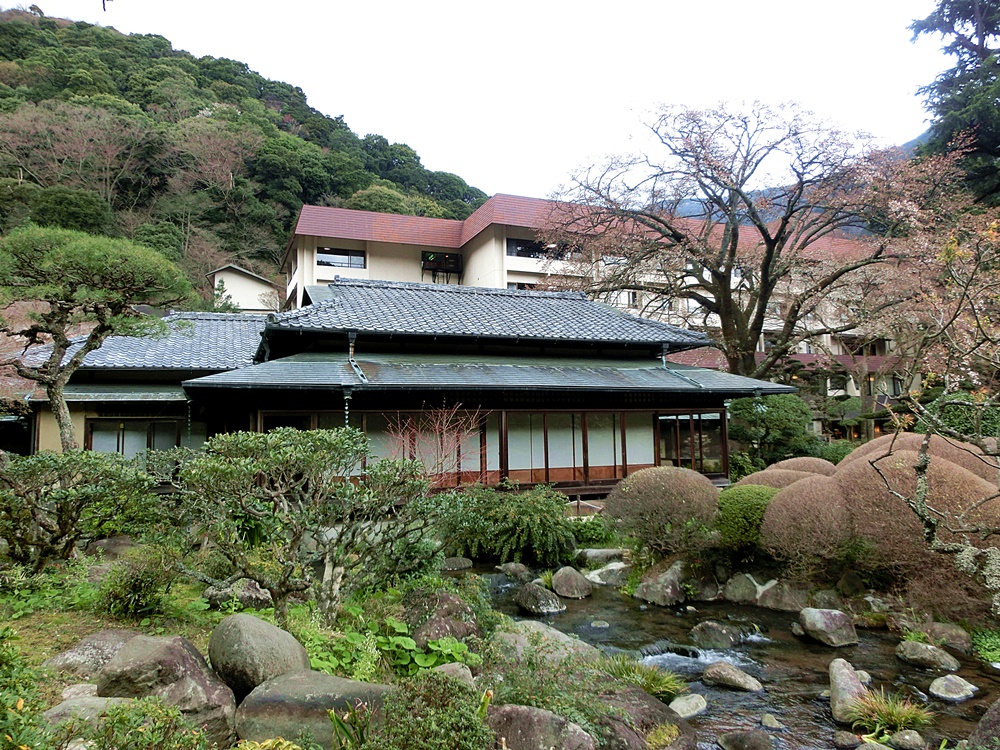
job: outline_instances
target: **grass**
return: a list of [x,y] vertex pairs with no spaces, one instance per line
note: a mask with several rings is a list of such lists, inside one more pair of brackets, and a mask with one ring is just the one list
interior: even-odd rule
[[603,657],[598,665],[598,669],[608,675],[627,683],[635,685],[652,695],[662,700],[668,701],[680,694],[688,691],[688,687],[681,677],[673,673],[640,662],[626,654],[615,654],[615,655]]
[[880,688],[878,691],[867,690],[849,709],[846,717],[855,729],[863,729],[876,739],[907,729],[917,730],[930,724],[934,714],[928,709],[913,702],[908,698],[899,694],[888,695]]

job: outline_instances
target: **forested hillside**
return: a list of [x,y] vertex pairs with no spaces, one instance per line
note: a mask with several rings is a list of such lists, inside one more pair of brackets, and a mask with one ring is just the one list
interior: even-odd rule
[[264,78],[239,61],[209,57],[196,58],[157,35],[124,35],[110,29],[13,10],[0,13],[0,232],[30,221],[134,239],[157,249],[184,268],[194,285],[205,288],[204,273],[226,262],[236,262],[272,277],[298,210],[305,203],[463,219],[487,197],[454,174],[425,170],[415,150],[377,135],[356,136],[341,117],[330,117],[310,107],[302,89]]

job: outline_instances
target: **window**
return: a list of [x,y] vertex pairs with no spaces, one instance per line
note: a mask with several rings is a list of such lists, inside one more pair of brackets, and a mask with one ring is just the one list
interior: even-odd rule
[[365,251],[359,250],[349,250],[330,248],[317,248],[316,264],[321,266],[351,268],[363,269],[366,268],[366,256]]
[[538,285],[534,283],[520,282],[507,282],[507,290],[519,290],[526,291],[535,290]]
[[421,258],[421,267],[422,271],[430,271],[435,273],[460,274],[463,272],[463,256],[458,253],[451,253],[431,252],[423,251]]
[[508,238],[506,245],[506,255],[512,257],[543,259],[549,257],[548,249],[541,243],[529,240],[514,239]]
[[191,441],[188,440],[185,424],[179,420],[109,419],[96,419],[87,421],[87,441],[89,449],[98,452],[123,454],[126,458],[131,458],[148,450],[169,450],[183,443],[195,446],[203,442],[206,438],[205,424],[195,423],[191,424]]

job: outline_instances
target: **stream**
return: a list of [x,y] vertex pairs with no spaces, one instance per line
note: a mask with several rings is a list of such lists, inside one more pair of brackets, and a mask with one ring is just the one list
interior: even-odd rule
[[[956,673],[980,688],[974,699],[956,705],[932,699],[927,693],[931,681],[945,673],[905,665],[894,654],[900,636],[881,630],[858,629],[859,645],[835,649],[794,637],[789,628],[796,614],[720,602],[698,603],[694,612],[684,606],[665,608],[644,604],[609,587],[595,586],[592,597],[581,600],[563,600],[568,611],[539,620],[607,651],[625,650],[647,663],[679,674],[688,679],[690,690],[706,696],[708,711],[689,720],[699,731],[699,748],[713,749],[715,737],[729,731],[760,728],[760,717],[769,712],[785,725],[785,730],[768,730],[776,747],[791,750],[830,750],[835,727],[830,715],[829,701],[820,694],[828,688],[828,664],[839,656],[872,675],[872,688],[884,688],[887,693],[903,692],[935,711],[934,723],[920,732],[934,749],[947,737],[950,746],[969,735],[984,712],[1000,695],[1000,671],[971,657],[956,654],[963,667]],[[707,619],[743,624],[751,635],[735,648],[723,650],[700,650],[692,648],[688,633],[697,623]],[[698,678],[707,665],[725,659],[760,680],[765,686],[764,693],[754,694],[703,685]],[[488,574],[496,608],[516,619],[526,618],[511,599],[518,586],[502,575]],[[593,627],[603,620],[609,627]],[[689,646],[677,650],[673,644]]]

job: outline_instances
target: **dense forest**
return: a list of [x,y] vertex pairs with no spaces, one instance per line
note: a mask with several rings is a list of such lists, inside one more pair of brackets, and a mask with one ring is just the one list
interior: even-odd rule
[[0,233],[29,222],[133,239],[160,251],[183,268],[193,283],[208,293],[204,273],[231,261],[272,277],[298,211],[304,203],[448,218],[464,218],[488,197],[454,174],[426,170],[414,149],[374,134],[358,137],[340,117],[330,117],[309,106],[304,91],[290,84],[268,80],[236,60],[189,55],[158,35],[124,35],[110,28],[46,17],[35,11],[8,10],[0,13]]

